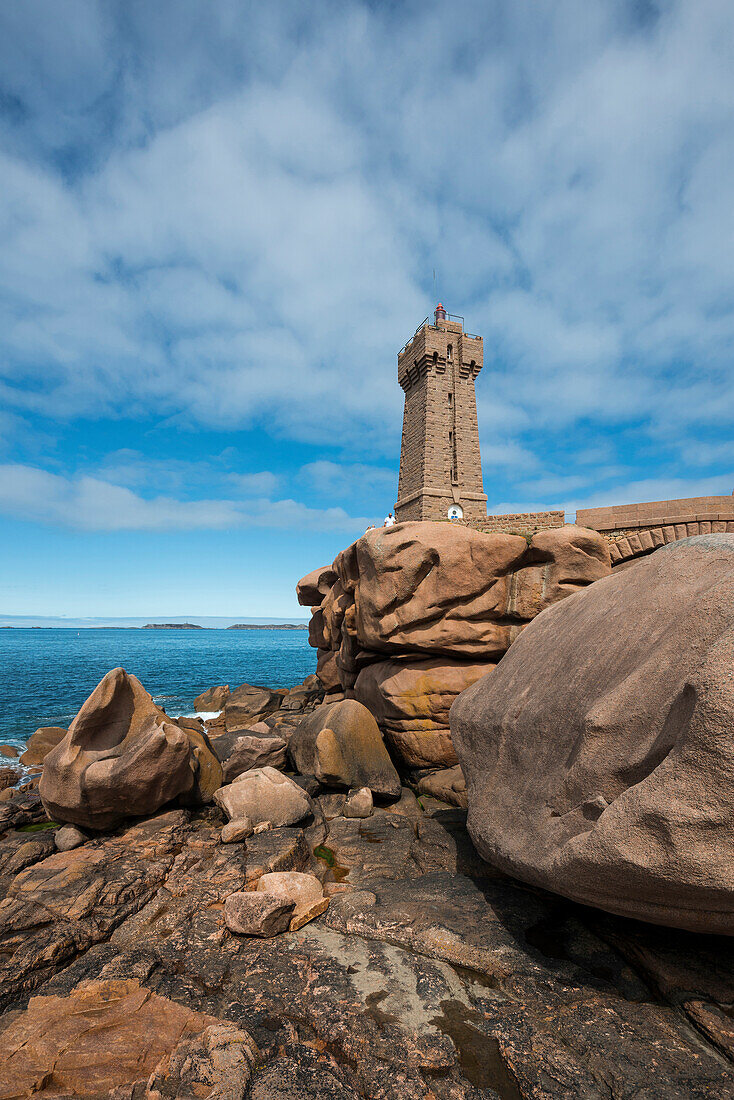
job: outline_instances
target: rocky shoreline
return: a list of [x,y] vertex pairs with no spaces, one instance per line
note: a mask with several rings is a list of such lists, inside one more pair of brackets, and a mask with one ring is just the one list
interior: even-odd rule
[[[68,730],[41,730],[29,740],[30,783],[0,792],[1,1099],[82,1097],[114,1100],[343,1098],[448,1100],[573,1098],[651,1100],[734,1096],[734,940],[730,937],[647,923],[577,903],[481,859],[467,830],[467,804],[484,854],[503,821],[483,816],[489,748],[479,748],[499,705],[486,701],[480,731],[467,734],[477,702],[492,686],[506,648],[525,667],[534,699],[533,650],[552,614],[569,622],[562,633],[573,640],[572,613],[621,585],[591,532],[544,533],[539,543],[471,533],[471,545],[411,523],[358,541],[335,565],[300,582],[301,601],[314,608],[311,639],[319,651],[319,674],[290,689],[216,686],[197,698],[197,708],[220,713],[208,722],[167,716],[134,677],[114,669],[94,690]],[[706,619],[725,631],[729,573],[718,563],[706,592]],[[456,708],[462,731],[455,748],[447,711],[468,677],[475,684]],[[516,807],[525,788],[514,771],[501,779]],[[687,594],[679,577],[674,589],[680,619]],[[687,619],[701,655],[708,642]]]

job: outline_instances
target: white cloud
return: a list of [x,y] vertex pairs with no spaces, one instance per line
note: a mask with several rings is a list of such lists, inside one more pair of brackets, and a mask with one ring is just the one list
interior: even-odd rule
[[383,493],[389,501],[397,492],[398,470],[364,464],[352,463],[339,464],[325,459],[304,465],[299,471],[298,478],[303,484],[319,493],[341,498],[362,499],[369,493],[375,491]]
[[478,384],[482,431],[502,430],[484,451],[489,465],[531,464],[522,431],[563,433],[581,420],[604,426],[635,422],[653,440],[685,441],[698,425],[734,420],[734,270],[731,264],[734,119],[730,70],[734,9],[728,0],[677,0],[646,8],[615,0],[457,2],[447,41],[445,9],[437,3],[415,8],[325,3],[308,12],[288,3],[248,9],[232,0],[198,3],[112,5],[68,2],[62,23],[54,0],[29,0],[0,12],[0,57],[15,115],[1,125],[4,218],[0,223],[0,289],[8,302],[1,329],[0,399],[8,408],[66,418],[101,415],[162,416],[216,428],[262,426],[273,434],[306,441],[343,435],[364,451],[396,455],[402,402],[395,380],[395,352],[430,305],[431,271],[437,268],[439,293],[485,336],[486,368]]
[[245,497],[271,495],[279,489],[281,481],[278,475],[270,471],[237,472],[231,467],[237,462],[238,454],[223,454],[207,460],[192,461],[169,458],[155,459],[133,449],[121,449],[107,455],[103,463],[88,473],[104,481],[132,488],[145,488],[150,492],[189,495],[195,490],[201,493],[215,489],[225,495],[233,493]]
[[489,441],[481,438],[481,451],[482,463],[485,473],[493,467],[511,467],[513,471],[525,471],[536,467],[540,464],[538,457],[515,441],[511,440],[501,441]]
[[275,500],[260,498],[244,501],[229,499],[180,500],[163,496],[144,498],[126,487],[88,476],[69,478],[31,467],[11,464],[0,467],[0,512],[15,518],[93,531],[116,531],[224,530],[243,527],[260,527],[284,529],[359,532],[369,521],[363,517],[352,517],[343,508],[313,509],[291,499]]

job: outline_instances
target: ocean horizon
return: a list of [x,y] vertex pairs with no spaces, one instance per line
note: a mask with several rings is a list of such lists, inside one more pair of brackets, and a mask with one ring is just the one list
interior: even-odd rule
[[273,688],[294,686],[316,670],[316,652],[308,644],[308,632],[301,630],[288,631],[273,629],[234,631],[213,628],[201,630],[145,630],[111,626],[94,628],[48,627],[19,627],[0,631],[0,742],[23,749],[29,736],[40,726],[67,726],[107,671],[119,665],[138,677],[159,705],[173,717],[194,713],[194,698],[212,685],[227,683],[234,687],[245,681]]

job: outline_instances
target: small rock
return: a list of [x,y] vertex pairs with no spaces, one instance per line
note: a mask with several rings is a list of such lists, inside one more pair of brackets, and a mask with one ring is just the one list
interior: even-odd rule
[[422,794],[429,795],[444,802],[466,810],[468,805],[466,789],[466,783],[460,764],[453,767],[433,772],[420,779],[418,783],[418,791]]
[[272,823],[269,821],[264,821],[257,824],[253,829],[253,833],[257,835],[265,832],[272,831],[273,827]]
[[321,915],[325,912],[329,905],[329,898],[324,896],[307,908],[302,910],[297,909],[290,921],[289,931],[296,931],[312,920]]
[[78,847],[85,843],[88,838],[86,834],[76,826],[71,824],[67,824],[58,829],[54,836],[54,841],[56,848],[59,852],[64,852],[69,851]]
[[22,772],[17,768],[9,766],[0,767],[0,790],[4,790],[10,787],[15,786],[21,778]]
[[1,755],[7,758],[17,758],[19,755],[19,751],[15,746],[7,744],[0,744],[0,755]]
[[250,819],[245,817],[237,820],[232,821],[225,825],[221,832],[221,842],[226,844],[239,842],[252,835],[254,830],[253,825]]
[[342,812],[343,816],[347,818],[367,818],[373,815],[373,799],[371,790],[366,786],[357,790],[351,790],[348,795],[345,801]]
[[290,921],[295,908],[295,902],[284,897],[261,892],[244,891],[230,894],[225,901],[224,910],[225,922],[228,929],[235,934],[267,938],[289,930]]
[[[291,871],[282,871],[265,874],[259,879],[256,890],[271,895],[294,902],[295,907],[294,920],[308,912],[318,903],[324,900],[322,884],[314,874]],[[307,919],[313,919],[318,913],[314,912]]]

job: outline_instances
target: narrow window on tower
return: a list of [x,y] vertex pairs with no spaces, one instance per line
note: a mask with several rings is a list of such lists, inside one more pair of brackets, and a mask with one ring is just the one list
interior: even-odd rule
[[448,343],[447,350],[447,361],[451,362],[452,360],[452,345]]
[[448,404],[450,408],[452,406],[452,402],[453,396],[451,392],[449,392],[447,396],[448,396]]

